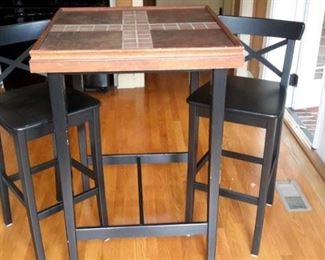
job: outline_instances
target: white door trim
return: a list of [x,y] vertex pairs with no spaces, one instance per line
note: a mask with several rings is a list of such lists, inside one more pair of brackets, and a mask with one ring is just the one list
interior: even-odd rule
[[321,102],[320,102],[318,115],[315,133],[314,138],[312,145],[312,146],[323,161],[325,164],[325,76],[323,76],[322,86],[323,86],[321,97]]

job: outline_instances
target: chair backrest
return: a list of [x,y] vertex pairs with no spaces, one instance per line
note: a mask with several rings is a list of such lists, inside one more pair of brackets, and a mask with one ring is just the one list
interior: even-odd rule
[[[290,82],[297,81],[297,76],[294,74],[290,76],[290,71],[292,62],[295,43],[296,40],[300,40],[304,31],[305,24],[301,22],[288,21],[271,19],[261,18],[257,18],[234,16],[219,16],[220,20],[225,24],[232,33],[237,34],[267,37],[282,38],[279,42],[258,50],[254,50],[247,44],[241,41],[248,54],[245,58],[245,62],[254,58],[263,64],[281,78],[280,85],[286,88]],[[265,58],[263,55],[282,46],[286,47],[283,65],[281,69],[278,68]]]
[[16,69],[24,70],[29,72],[29,67],[26,63],[26,60],[29,56],[29,52],[35,40],[37,40],[40,35],[49,23],[49,20],[43,20],[41,21],[32,22],[17,24],[0,26],[0,83],[2,82]]

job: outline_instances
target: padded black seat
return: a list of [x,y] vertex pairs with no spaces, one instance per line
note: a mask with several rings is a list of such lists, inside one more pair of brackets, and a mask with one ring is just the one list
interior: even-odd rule
[[[47,26],[48,21],[33,22],[2,26],[0,28],[0,47],[12,46],[12,50],[16,50],[17,43],[24,47],[22,54],[17,54],[16,58],[8,57],[6,50],[0,53],[0,63],[1,67],[0,82],[6,86],[8,78],[15,79],[15,83],[19,84],[15,89],[6,91],[0,94],[0,126],[6,130],[13,138],[18,166],[18,173],[7,175],[4,158],[5,154],[0,138],[0,197],[4,222],[7,226],[11,225],[12,220],[9,196],[9,188],[26,208],[30,230],[37,259],[46,259],[42,241],[39,220],[58,212],[63,209],[60,181],[60,173],[58,168],[55,141],[52,148],[54,156],[52,160],[31,167],[29,162],[28,141],[53,133],[52,112],[47,81],[25,87],[25,79],[20,78],[20,74],[14,74],[17,69],[27,71],[28,80],[30,79],[29,68],[25,61],[29,58],[29,48]],[[101,225],[107,225],[107,215],[100,141],[99,110],[100,102],[95,98],[73,89],[67,89],[66,94],[69,127],[77,127],[78,133],[80,160],[71,159],[72,166],[82,174],[83,192],[73,195],[76,203],[95,195],[97,199],[99,218]],[[56,193],[57,203],[41,210],[37,210],[32,179],[32,175],[40,172],[54,166],[56,186],[52,188]],[[92,169],[88,168],[86,132],[90,133],[89,138],[91,157],[93,165]],[[89,179],[94,180],[95,185],[90,188]],[[16,185],[17,180],[21,182],[21,188]],[[89,131],[85,130],[87,123]]]
[[[36,127],[41,127],[46,135],[47,134],[53,131],[52,118],[52,114],[50,102],[49,91],[47,82],[41,83],[9,91],[7,91],[4,95],[0,95],[0,124],[8,131],[26,131],[29,129],[35,130]],[[95,107],[99,107],[100,104],[98,100],[79,91],[70,88],[66,90],[67,95],[68,107],[67,109],[69,118],[84,111],[93,109]]]
[[[227,92],[225,102],[225,117],[227,121],[227,112],[234,112],[259,116],[264,117],[280,117],[284,112],[285,96],[278,82],[275,82],[266,80],[249,78],[234,76],[228,76],[227,81]],[[210,81],[202,86],[196,91],[188,97],[187,102],[192,105],[210,107],[211,101]]]
[[[289,75],[293,56],[295,41],[301,39],[304,29],[303,23],[270,19],[228,16],[219,16],[220,20],[228,27],[231,32],[237,35],[246,35],[264,37],[281,38],[276,42],[257,50],[252,49],[248,44],[242,42],[246,52],[245,61],[256,59],[268,69],[278,76],[277,81],[272,81],[256,78],[237,76],[228,76],[226,89],[224,121],[261,128],[265,130],[264,149],[262,157],[222,149],[222,156],[257,164],[262,165],[258,196],[244,193],[220,187],[220,195],[233,199],[256,205],[257,211],[251,253],[258,256],[260,245],[266,204],[272,204],[273,202],[281,133],[285,104],[287,87],[290,81],[294,82],[297,76]],[[193,214],[195,189],[208,191],[210,185],[196,181],[196,175],[207,161],[212,159],[208,150],[201,159],[197,159],[197,153],[199,122],[199,117],[210,117],[211,94],[209,82],[190,94],[187,100],[189,104],[189,143],[188,174],[186,210],[186,220],[191,222]],[[280,69],[266,59],[265,54],[281,47],[285,49],[283,57],[283,65]],[[255,145],[254,139],[252,143],[247,145]]]

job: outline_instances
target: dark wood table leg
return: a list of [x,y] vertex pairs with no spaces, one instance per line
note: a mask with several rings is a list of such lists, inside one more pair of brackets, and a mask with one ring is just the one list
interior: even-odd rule
[[77,247],[76,238],[75,223],[72,185],[71,174],[71,160],[69,146],[68,135],[66,101],[66,96],[64,76],[59,74],[49,74],[48,78],[49,82],[51,104],[53,116],[54,130],[57,153],[58,166],[60,175],[64,210],[65,222],[67,238],[68,242],[69,254],[71,260],[77,259]]
[[213,70],[213,77],[212,81],[213,85],[212,90],[212,101],[210,115],[209,149],[210,153],[209,166],[209,180],[208,205],[208,226],[207,245],[208,260],[215,260],[216,256],[217,229],[218,215],[219,180],[220,174],[222,143],[224,119],[225,98],[227,70]]

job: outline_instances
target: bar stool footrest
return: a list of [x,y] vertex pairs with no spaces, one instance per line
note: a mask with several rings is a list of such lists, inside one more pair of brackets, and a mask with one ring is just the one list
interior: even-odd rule
[[[57,159],[54,159],[50,160],[40,164],[30,168],[32,169],[30,170],[32,175],[39,173],[41,173],[40,172],[55,166],[56,160]],[[19,173],[14,173],[7,177],[13,182],[16,181],[20,179]]]
[[[58,203],[49,207],[38,212],[38,217],[40,220],[58,212],[63,209],[63,203],[62,201]],[[74,204],[78,203],[95,195],[97,195],[98,191],[98,189],[99,188],[95,187],[90,189],[89,190],[78,194],[73,197]]]
[[79,172],[85,175],[93,180],[97,179],[95,177],[95,176],[94,172],[90,169],[78,161],[74,159],[71,159],[71,161],[72,167],[73,167],[79,171],[81,171]]
[[[250,195],[235,191],[223,188],[220,188],[219,191],[219,195],[225,197],[235,200],[241,201],[244,202],[251,204],[257,205],[258,203],[258,197]],[[194,189],[197,189],[206,192],[208,192],[208,184],[197,182],[195,182],[194,185]]]

